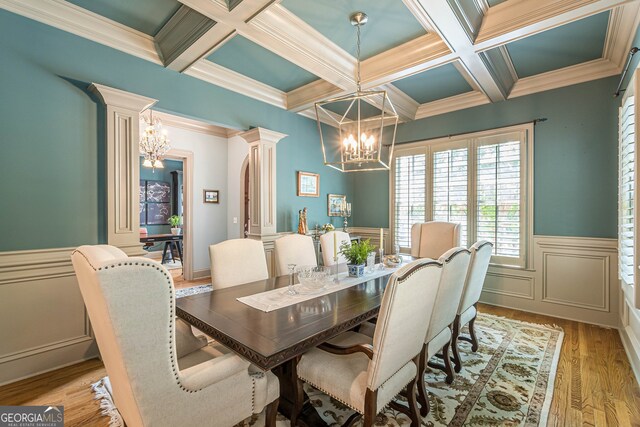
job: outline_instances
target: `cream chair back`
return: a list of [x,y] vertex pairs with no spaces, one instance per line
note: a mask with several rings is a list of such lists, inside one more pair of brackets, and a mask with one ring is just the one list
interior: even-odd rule
[[493,245],[491,242],[482,240],[475,243],[470,249],[471,254],[470,263],[466,279],[462,298],[458,310],[458,314],[462,313],[479,301],[493,251]]
[[277,271],[277,275],[284,275],[288,274],[288,264],[296,264],[297,266],[308,265],[317,266],[317,259],[313,240],[310,236],[306,236],[298,234],[288,234],[274,241],[276,262]]
[[340,248],[343,243],[347,243],[350,244],[350,236],[348,233],[341,231],[331,231],[320,236],[320,242],[323,259],[323,265],[328,266],[336,265],[333,258],[334,254],[334,235],[337,242],[338,259],[338,263],[346,263],[347,261],[345,257],[340,252]]
[[72,253],[72,261],[79,285],[95,335],[103,362],[110,379],[116,406],[129,425],[143,425],[140,408],[155,406],[154,397],[142,391],[158,384],[171,388],[178,388],[172,364],[177,360],[174,343],[172,339],[175,315],[172,279],[166,269],[157,262],[143,258],[128,258],[126,254],[117,248],[104,245],[92,246],[81,246]]
[[435,300],[435,304],[426,336],[425,343],[429,342],[442,331],[454,322],[461,299],[470,260],[470,251],[465,248],[458,247],[451,249],[443,254],[439,259],[443,266],[443,271],[441,276],[437,294]]
[[440,262],[428,259],[421,259],[408,264],[393,274],[390,278],[384,293],[373,339],[374,355],[369,365],[368,380],[368,389],[377,390],[381,385],[421,352],[423,342],[415,337],[425,336],[432,313],[443,267]]
[[261,241],[249,239],[232,239],[213,245],[209,247],[211,266],[211,276],[213,289],[215,290],[266,279],[269,277],[264,247]]
[[437,259],[450,249],[460,246],[460,225],[456,223],[434,221],[423,223],[417,223],[412,226],[411,233],[411,256],[418,258],[426,258]]

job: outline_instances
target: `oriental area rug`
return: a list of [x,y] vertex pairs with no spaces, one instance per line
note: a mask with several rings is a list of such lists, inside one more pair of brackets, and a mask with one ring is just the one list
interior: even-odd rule
[[[459,347],[464,366],[451,385],[446,384],[444,372],[427,369],[426,382],[429,392],[430,413],[423,420],[424,426],[545,426],[553,394],[554,383],[563,335],[562,329],[555,326],[533,324],[480,313],[475,323],[479,344],[478,352],[472,352],[470,343],[461,342]],[[332,427],[342,425],[353,412],[343,404],[305,384],[305,389],[319,415]],[[101,400],[104,415],[110,417],[111,427],[124,425],[109,393],[108,378],[104,379],[93,385],[96,397]],[[388,407],[378,415],[375,426],[410,426],[410,420],[403,414]],[[237,427],[264,426],[262,414],[251,417],[241,423]],[[289,420],[278,414],[278,427],[289,427]],[[209,289],[203,285],[201,292]]]

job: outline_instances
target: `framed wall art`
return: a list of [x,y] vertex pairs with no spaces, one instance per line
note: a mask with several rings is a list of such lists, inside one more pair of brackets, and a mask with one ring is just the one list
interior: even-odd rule
[[297,184],[297,196],[306,197],[319,197],[320,181],[320,175],[318,174],[308,172],[298,171]]
[[328,216],[332,217],[333,216],[338,216],[338,217],[342,216],[344,207],[346,203],[346,195],[328,194]]
[[219,190],[204,190],[204,194],[203,199],[204,203],[215,203],[215,204],[219,203]]

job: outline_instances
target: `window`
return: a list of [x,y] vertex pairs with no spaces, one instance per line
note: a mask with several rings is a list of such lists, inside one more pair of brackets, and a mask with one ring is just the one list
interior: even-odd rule
[[634,281],[634,205],[635,201],[634,192],[635,184],[634,180],[635,162],[635,113],[634,96],[627,96],[620,109],[619,126],[619,227],[618,235],[619,253],[619,275],[621,280],[628,285],[633,285]]
[[425,191],[426,165],[426,158],[425,154],[409,155],[397,155],[394,163],[395,175],[395,180],[394,215],[396,223],[394,238],[395,244],[405,248],[410,246],[411,230],[412,224],[425,221],[426,205]]
[[[397,147],[393,173],[392,188],[394,205],[392,211],[395,242],[406,253],[410,247],[410,230],[413,223],[434,220],[460,223],[461,227],[461,245],[468,246],[479,240],[487,240],[494,243],[493,263],[507,266],[526,267],[530,230],[528,197],[530,177],[527,161],[530,157],[528,138],[532,133],[532,125],[528,125],[466,135],[453,139],[449,138]],[[409,167],[419,161],[419,173]]]

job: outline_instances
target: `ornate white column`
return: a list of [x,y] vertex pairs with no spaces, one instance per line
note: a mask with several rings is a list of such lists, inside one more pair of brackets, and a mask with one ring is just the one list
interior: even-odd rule
[[88,88],[95,93],[106,106],[106,202],[107,244],[119,247],[130,255],[139,255],[144,253],[139,238],[139,119],[140,113],[155,104],[157,100],[94,83]]
[[264,245],[270,276],[275,276],[275,260],[273,255],[274,247],[273,241],[277,237],[276,202],[276,164],[276,143],[288,135],[262,128],[255,128],[238,135],[250,144],[249,153],[249,231],[248,238],[261,240]]
[[249,216],[250,222],[249,237],[262,240],[262,236],[273,235],[277,231],[276,216],[276,146],[278,141],[288,135],[262,128],[255,128],[238,135],[250,144],[249,155]]

